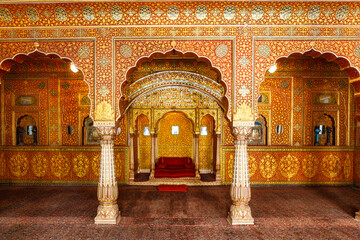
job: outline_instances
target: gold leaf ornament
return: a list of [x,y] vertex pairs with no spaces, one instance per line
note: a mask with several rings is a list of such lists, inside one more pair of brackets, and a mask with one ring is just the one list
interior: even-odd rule
[[289,179],[287,180],[290,181],[290,178],[296,175],[300,167],[300,165],[298,160],[296,157],[289,154],[288,155],[281,158],[280,163],[280,170],[281,174],[285,177]]
[[32,158],[31,163],[32,172],[33,172],[35,176],[39,178],[44,176],[46,172],[48,165],[48,161],[44,156],[43,154],[39,153]]
[[111,121],[115,119],[115,115],[114,111],[112,107],[108,102],[104,101],[103,101],[96,105],[95,114],[95,120],[98,121]]

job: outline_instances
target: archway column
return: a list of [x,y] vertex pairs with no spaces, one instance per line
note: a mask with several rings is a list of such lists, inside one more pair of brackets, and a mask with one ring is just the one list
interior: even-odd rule
[[152,134],[151,132],[151,157],[150,174],[150,179],[154,179],[155,178],[154,175],[155,169],[156,153],[157,149],[156,148],[157,134],[153,132]]
[[199,133],[195,133],[194,136],[194,141],[195,139],[194,143],[195,147],[194,151],[195,165],[195,172],[196,176],[195,177],[200,179],[199,166]]
[[120,219],[120,215],[119,208],[117,203],[118,193],[118,187],[115,174],[114,153],[113,147],[114,145],[114,136],[116,135],[117,129],[116,127],[102,126],[96,126],[95,122],[95,126],[101,138],[100,142],[101,148],[101,154],[100,171],[98,187],[97,196],[99,201],[99,205],[97,211],[97,215],[95,218],[95,224],[117,224]]
[[130,151],[130,167],[129,180],[133,181],[135,176],[134,171],[134,135],[135,135],[134,133],[130,133],[129,141]]
[[235,146],[235,153],[233,169],[233,174],[231,188],[230,193],[232,201],[232,204],[229,211],[227,221],[232,225],[254,224],[254,220],[251,214],[251,210],[249,204],[251,197],[250,183],[248,167],[247,141],[255,122],[246,122],[238,126],[233,126],[233,134],[235,138],[234,144]]

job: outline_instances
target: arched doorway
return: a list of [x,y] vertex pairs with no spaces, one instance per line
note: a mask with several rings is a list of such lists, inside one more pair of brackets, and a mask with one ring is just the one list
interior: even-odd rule
[[[125,96],[120,102],[120,109],[127,113],[130,123],[129,134],[133,137],[130,141],[132,150],[130,168],[130,176],[137,172],[136,167],[138,160],[134,157],[140,153],[140,147],[147,148],[145,155],[150,156],[150,169],[140,170],[144,172],[153,171],[158,158],[164,155],[182,155],[191,157],[196,166],[197,179],[200,179],[199,170],[199,157],[203,155],[203,172],[217,175],[220,181],[220,156],[219,152],[221,136],[222,119],[226,114],[228,104],[225,96],[226,86],[221,80],[220,72],[211,66],[211,64],[207,59],[198,57],[192,53],[183,54],[174,49],[166,54],[155,53],[148,58],[140,59],[135,67],[128,71],[127,80],[123,86],[123,92]],[[186,118],[191,119],[192,124],[186,127],[182,127],[173,123],[172,128],[181,127],[188,133],[187,141],[183,141],[186,145],[181,146],[181,151],[167,151],[164,149],[180,149],[175,140],[177,134],[172,134],[168,141],[164,140],[161,126],[169,119],[182,114],[186,114]],[[149,143],[145,146],[141,146],[141,138],[148,139]],[[150,136],[143,136],[145,126],[149,128]],[[202,126],[209,134],[205,136],[201,135]],[[140,125],[140,119],[144,119],[144,124]],[[184,119],[178,122],[186,123]],[[175,141],[170,141],[172,136]],[[154,178],[150,174],[150,179]]]

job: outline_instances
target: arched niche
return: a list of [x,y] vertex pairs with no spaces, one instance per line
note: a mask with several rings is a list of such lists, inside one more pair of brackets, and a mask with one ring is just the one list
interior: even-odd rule
[[27,114],[22,116],[17,119],[16,132],[16,145],[19,146],[23,146],[30,145],[34,146],[39,144],[38,141],[38,129],[36,121],[33,116]]

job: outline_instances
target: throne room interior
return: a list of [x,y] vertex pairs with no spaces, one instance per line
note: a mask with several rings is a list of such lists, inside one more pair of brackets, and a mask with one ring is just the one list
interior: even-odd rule
[[[115,224],[124,231],[123,239],[145,239],[144,227],[160,239],[204,239],[212,237],[235,239],[235,235],[247,238],[298,238],[306,237],[345,238],[359,237],[360,203],[360,105],[360,2],[355,1],[181,1],[123,1],[67,0],[47,1],[3,0],[0,4],[0,74],[1,80],[0,117],[0,228],[4,238],[49,237],[56,233],[36,225],[47,220],[38,217],[47,209],[59,208],[48,214],[52,221],[81,226],[82,231],[74,229],[66,238],[98,238],[110,236],[103,224]],[[295,223],[300,235],[290,235],[285,219],[301,217],[308,217],[304,224],[318,225],[312,230]],[[181,197],[182,203],[168,206],[178,214],[169,215],[152,204],[166,205],[161,201],[178,202]],[[339,235],[320,235],[324,230],[323,223],[336,230],[346,226],[353,236],[337,230]],[[278,223],[279,235],[271,235],[271,226]],[[314,222],[309,221],[312,215],[320,214],[325,214]],[[301,205],[287,206],[286,197]],[[320,204],[327,196],[333,206]],[[163,186],[170,188],[175,192],[158,191]],[[29,210],[39,204],[43,207],[35,212]],[[301,212],[302,208],[312,208],[311,212]],[[79,206],[74,206],[73,199],[79,199]],[[338,215],[332,214],[331,209],[339,209]],[[199,226],[198,230],[190,228],[191,224]],[[46,198],[35,201],[37,195]],[[51,191],[56,197],[50,200]],[[176,192],[185,188],[188,192]],[[84,219],[75,219],[76,214]]]

